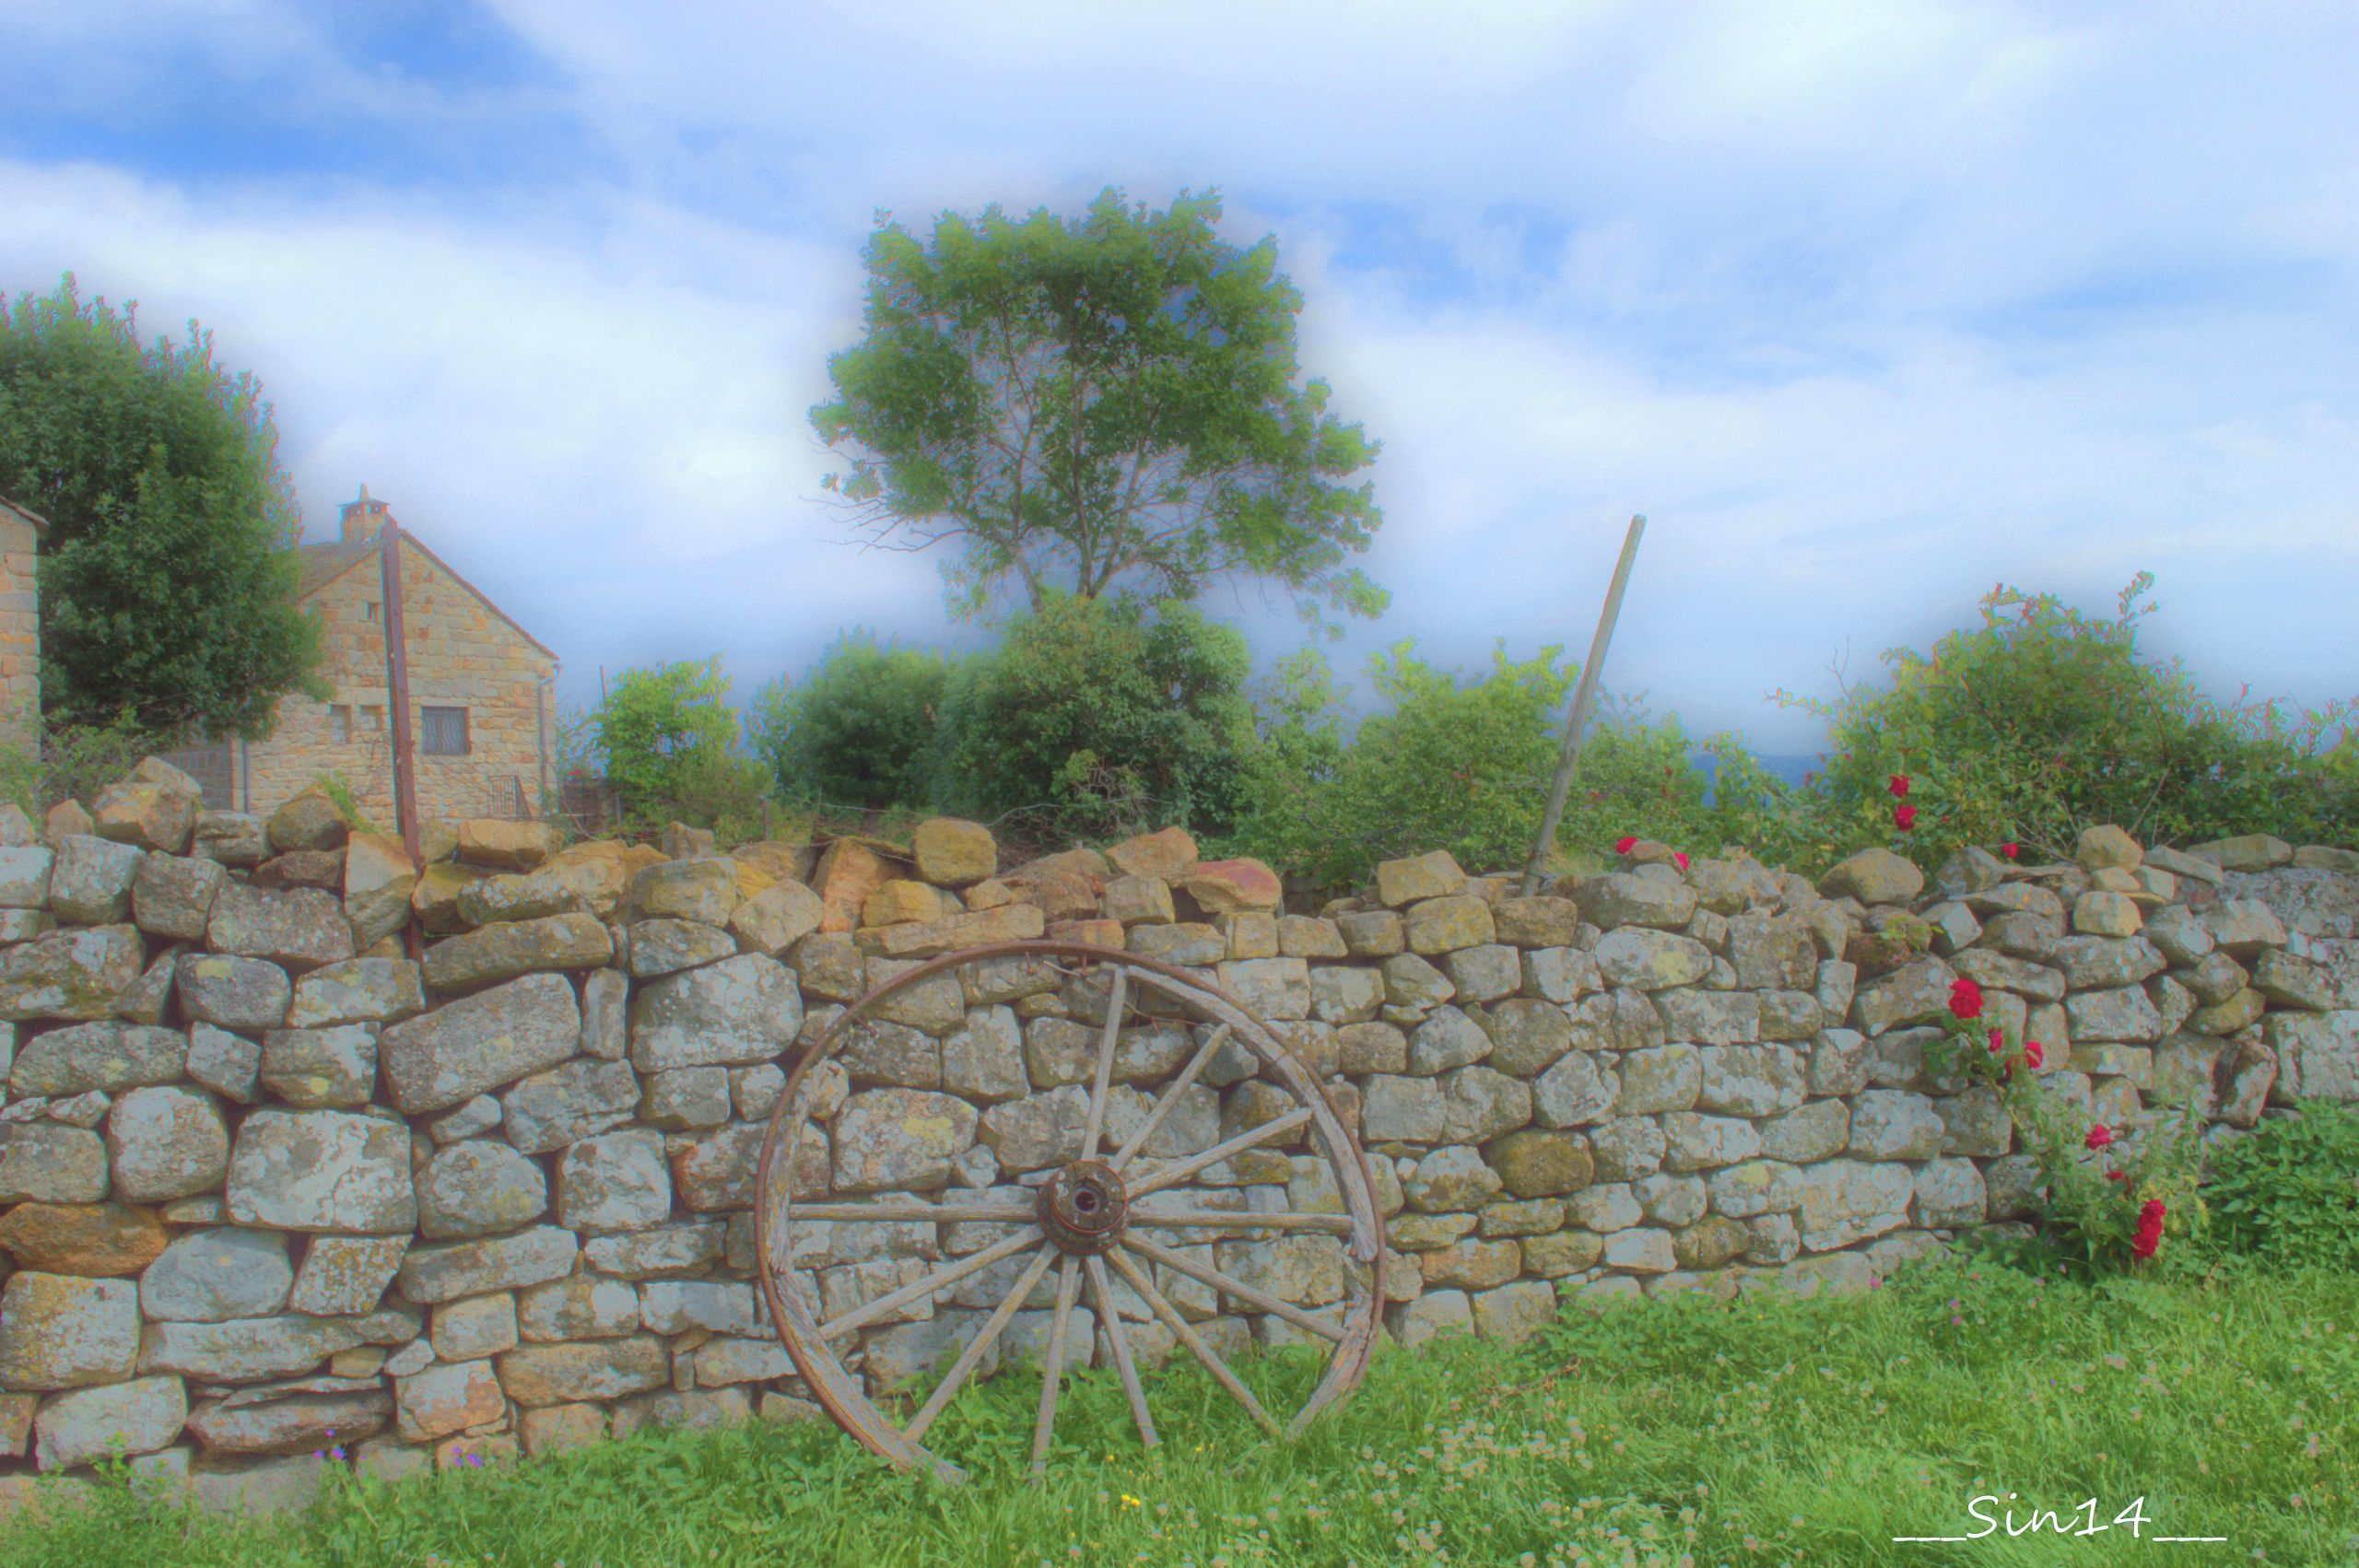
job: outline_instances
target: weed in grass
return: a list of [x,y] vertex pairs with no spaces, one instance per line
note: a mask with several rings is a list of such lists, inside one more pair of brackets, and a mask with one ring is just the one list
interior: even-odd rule
[[[1511,1350],[1455,1340],[1379,1355],[1358,1396],[1296,1445],[1268,1444],[1193,1366],[1170,1367],[1155,1385],[1164,1447],[1141,1451],[1110,1375],[1077,1374],[1062,1403],[1050,1480],[1023,1478],[1038,1380],[1015,1373],[963,1394],[938,1429],[942,1449],[972,1472],[958,1488],[887,1471],[830,1426],[808,1423],[640,1436],[521,1466],[426,1477],[396,1487],[344,1480],[306,1516],[233,1525],[141,1504],[116,1480],[84,1507],[0,1527],[0,1562],[42,1568],[286,1563],[298,1568],[792,1563],[801,1568],[1149,1564],[1190,1568],[1378,1564],[1691,1564],[2044,1568],[2117,1563],[2358,1563],[2359,1279],[2344,1275],[2071,1283],[1968,1258],[1926,1263],[1848,1301],[1682,1301],[1565,1316],[1539,1340]],[[1991,1519],[2049,1509],[2078,1526],[2083,1498],[2105,1523],[2142,1498],[2143,1531],[1900,1544],[1892,1537],[1973,1531],[1977,1496]],[[1249,1363],[1244,1375],[1273,1399],[1301,1389],[1309,1368],[1281,1355]],[[2224,1546],[2155,1546],[2155,1533],[2228,1537]]]

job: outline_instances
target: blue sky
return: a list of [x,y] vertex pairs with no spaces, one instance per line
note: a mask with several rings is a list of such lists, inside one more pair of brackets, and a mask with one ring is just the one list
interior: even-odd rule
[[[0,6],[0,289],[45,290],[67,269],[160,332],[199,317],[226,361],[264,377],[310,527],[323,535],[361,482],[566,659],[563,696],[595,697],[599,670],[722,652],[740,689],[808,667],[842,626],[963,648],[983,634],[947,625],[928,559],[858,550],[819,495],[829,460],[806,426],[831,353],[859,337],[860,249],[880,207],[913,223],[991,203],[1075,212],[1109,182],[1159,207],[1180,188],[1219,188],[1236,242],[1276,235],[1282,267],[1303,290],[1302,361],[1386,447],[1371,475],[1387,521],[1366,564],[1395,604],[1330,651],[1344,671],[1402,638],[1449,664],[1586,643],[1627,515],[1650,517],[1606,683],[1775,752],[1812,750],[1815,722],[1762,700],[1776,685],[1833,696],[1832,661],[1872,678],[1882,648],[1929,643],[2002,579],[2099,609],[2142,568],[2158,575],[2152,647],[2183,656],[2208,689],[2323,702],[2359,694],[2359,9],[2341,5],[1504,4],[750,5],[559,0],[316,6],[276,1]],[[1248,584],[1209,597],[1269,657],[1301,639],[1287,607]]]

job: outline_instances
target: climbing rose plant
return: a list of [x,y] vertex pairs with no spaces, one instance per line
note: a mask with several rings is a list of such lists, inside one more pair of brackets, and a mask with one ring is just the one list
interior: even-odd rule
[[2203,1118],[2193,1093],[2132,1129],[2094,1124],[2086,1109],[2040,1080],[2048,1050],[2038,1040],[2011,1041],[2004,1027],[1989,1024],[1983,992],[1975,980],[1960,977],[1953,985],[1939,1037],[1927,1043],[1924,1053],[1929,1071],[1995,1089],[2021,1134],[2024,1149],[2038,1165],[2049,1228],[2095,1272],[2128,1271],[2188,1250],[2178,1246],[2201,1229],[2207,1216],[2197,1194]]

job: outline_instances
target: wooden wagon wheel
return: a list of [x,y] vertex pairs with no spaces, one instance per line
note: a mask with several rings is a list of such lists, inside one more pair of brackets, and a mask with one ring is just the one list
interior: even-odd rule
[[[1144,1445],[1158,1437],[1116,1281],[1270,1434],[1294,1436],[1358,1384],[1372,1352],[1383,1305],[1384,1224],[1365,1153],[1317,1077],[1251,1011],[1197,974],[1118,950],[1077,942],[1023,941],[970,949],[933,959],[873,988],[829,1024],[791,1076],[766,1131],[757,1181],[755,1230],[762,1288],[783,1342],[810,1393],[849,1433],[898,1467],[925,1467],[954,1481],[965,1472],[923,1446],[924,1434],[1002,1338],[1014,1316],[1055,1276],[1031,1460],[1035,1476],[1045,1469],[1063,1368],[1086,1363],[1091,1348],[1068,1343],[1083,1287]],[[1086,1122],[1075,1156],[1016,1176],[1026,1200],[973,1192],[843,1194],[825,1189],[836,1167],[799,1151],[828,1114],[841,1115],[843,1077],[827,1085],[825,1067],[890,998],[935,977],[1003,958],[1052,970],[1104,1011],[1090,1067]],[[931,1317],[934,1301],[993,1268],[1015,1277],[921,1407],[898,1423],[877,1406],[858,1365],[857,1330],[913,1313]],[[1324,1374],[1288,1423],[1280,1424],[1173,1301],[1184,1280],[1285,1326],[1265,1336],[1329,1347]],[[898,1226],[901,1237],[1000,1226],[999,1239],[950,1255],[938,1266],[857,1304],[824,1303],[815,1269],[795,1266],[797,1241],[817,1227]],[[1282,1244],[1289,1237],[1336,1237],[1342,1299],[1310,1310],[1178,1248],[1206,1235]],[[1173,1110],[1217,1058],[1238,1073],[1230,1044],[1250,1056],[1253,1077],[1293,1099],[1287,1111],[1262,1095],[1252,1124],[1185,1153],[1173,1150]],[[1196,1184],[1237,1178],[1236,1157],[1290,1142],[1310,1144],[1328,1178],[1311,1186],[1343,1212],[1215,1207],[1240,1188]],[[1118,1046],[1134,1007],[1148,1024],[1188,1024],[1194,1048],[1141,1114],[1135,1094],[1124,1103],[1131,1127],[1118,1130],[1109,1116]],[[852,1246],[855,1257],[889,1250]]]

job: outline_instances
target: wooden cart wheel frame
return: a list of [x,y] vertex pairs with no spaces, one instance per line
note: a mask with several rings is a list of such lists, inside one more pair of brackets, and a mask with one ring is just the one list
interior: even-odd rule
[[[762,1289],[783,1343],[811,1394],[851,1435],[898,1468],[924,1468],[954,1482],[965,1472],[925,1448],[921,1439],[1052,1268],[1058,1276],[1031,1457],[1033,1475],[1045,1471],[1073,1314],[1085,1284],[1144,1446],[1159,1438],[1109,1278],[1118,1275],[1224,1389],[1271,1435],[1295,1436],[1359,1384],[1374,1347],[1383,1305],[1385,1227],[1364,1151],[1315,1074],[1242,1002],[1199,975],[1156,960],[1091,943],[1032,939],[944,954],[873,988],[833,1021],[794,1070],[770,1117],[757,1173],[755,1230]],[[810,1076],[885,997],[943,973],[1007,956],[1103,967],[1113,976],[1095,1058],[1082,1157],[1052,1170],[1031,1205],[962,1200],[949,1188],[939,1202],[802,1200],[792,1197],[795,1141],[810,1119],[802,1108]],[[805,1305],[820,1300],[814,1279],[804,1293],[787,1289],[797,1220],[840,1224],[981,1222],[1021,1225],[1013,1235],[822,1323]],[[839,1353],[855,1329],[945,1291],[986,1268],[1028,1252],[1029,1261],[921,1407],[901,1426],[879,1409]],[[1288,1323],[1332,1347],[1323,1376],[1288,1424],[1281,1425],[1156,1285],[1154,1263]],[[1307,1232],[1340,1235],[1365,1273],[1347,1268],[1342,1316],[1305,1310],[1178,1252],[1148,1233],[1207,1230],[1278,1235]],[[1307,1129],[1332,1170],[1345,1213],[1262,1213],[1188,1209],[1136,1202],[1188,1180],[1211,1164]],[[1250,1051],[1298,1103],[1296,1109],[1182,1158],[1141,1161],[1140,1149],[1227,1040]],[[1162,993],[1215,1027],[1174,1077],[1156,1087],[1145,1121],[1115,1151],[1103,1148],[1114,1057],[1133,986]]]

